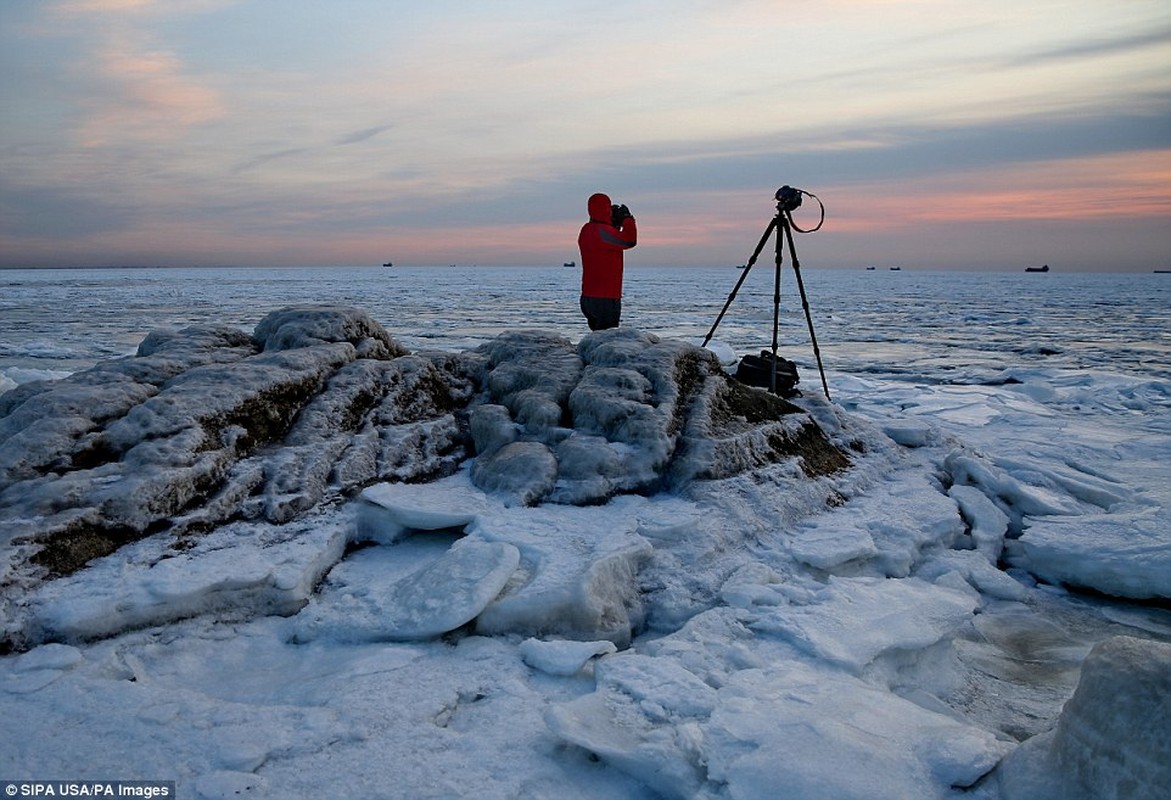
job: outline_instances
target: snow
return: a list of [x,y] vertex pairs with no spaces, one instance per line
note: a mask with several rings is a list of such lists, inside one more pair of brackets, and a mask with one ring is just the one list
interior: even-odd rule
[[[369,315],[330,308],[280,313],[253,336],[216,324],[149,337],[136,354],[50,384],[22,383],[0,397],[0,540],[5,558],[0,610],[10,652],[0,658],[6,725],[0,736],[0,777],[176,780],[184,797],[235,796],[849,798],[1160,797],[1168,784],[1171,655],[1168,383],[1161,377],[1021,366],[944,365],[962,374],[955,383],[912,382],[858,371],[830,376],[835,403],[806,392],[792,412],[770,419],[718,390],[717,364],[735,362],[717,342],[710,359],[686,342],[629,329],[572,339],[556,332],[512,331],[456,354],[406,350]],[[54,579],[27,568],[35,533],[74,530],[107,514],[135,532],[131,540]],[[201,496],[199,475],[217,475],[223,488]],[[833,449],[805,450],[812,426]],[[300,392],[295,416],[274,414]],[[265,425],[276,425],[264,444],[248,443]]]

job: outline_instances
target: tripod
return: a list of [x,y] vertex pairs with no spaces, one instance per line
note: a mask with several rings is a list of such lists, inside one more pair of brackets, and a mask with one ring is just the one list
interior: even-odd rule
[[[800,229],[792,220],[792,210],[801,205],[801,195],[809,193],[786,186],[776,192],[777,212],[767,227],[718,316],[703,341],[703,346],[707,345],[737,294],[771,235],[776,232],[772,343],[771,342],[770,393],[777,394],[777,360],[781,277],[784,246],[787,244],[803,307],[825,397],[830,400],[829,391],[802,278],[792,233],[793,227],[802,232],[814,232],[822,225],[808,230]],[[822,207],[822,221],[824,221],[824,207]]]

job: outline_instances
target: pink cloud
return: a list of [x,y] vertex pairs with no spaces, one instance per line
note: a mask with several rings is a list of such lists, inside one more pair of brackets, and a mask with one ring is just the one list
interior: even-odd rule
[[889,184],[840,186],[825,193],[833,198],[833,228],[858,231],[941,222],[1017,222],[1029,220],[1070,221],[1109,218],[1171,218],[1171,149],[1167,149],[1008,165],[992,170],[955,172],[901,183],[897,193],[891,193]]
[[80,140],[84,146],[91,147],[126,141],[174,139],[188,127],[224,116],[224,105],[218,92],[184,73],[182,61],[169,52],[138,46],[128,37],[115,37],[97,56],[95,65],[98,75],[113,90],[85,102],[89,114],[80,131]]

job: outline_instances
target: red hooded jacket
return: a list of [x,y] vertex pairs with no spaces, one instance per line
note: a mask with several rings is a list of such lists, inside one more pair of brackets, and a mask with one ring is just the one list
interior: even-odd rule
[[582,264],[582,296],[621,299],[623,277],[623,251],[635,246],[637,241],[637,229],[634,217],[628,217],[618,229],[612,225],[611,199],[605,194],[597,193],[589,198],[587,206],[590,219],[581,229],[578,240]]

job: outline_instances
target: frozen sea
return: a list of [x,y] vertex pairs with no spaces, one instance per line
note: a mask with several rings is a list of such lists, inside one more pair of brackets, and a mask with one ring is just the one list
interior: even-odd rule
[[[849,502],[785,526],[730,496],[713,498],[724,517],[681,497],[624,498],[591,510],[475,508],[486,528],[595,525],[638,528],[689,579],[674,586],[662,563],[653,624],[617,654],[610,645],[473,635],[458,641],[290,643],[285,617],[228,618],[199,612],[201,597],[219,596],[248,559],[192,592],[190,578],[151,588],[158,596],[184,596],[192,618],[85,642],[51,644],[1,659],[0,780],[175,780],[181,797],[872,798],[1102,797],[1090,778],[1070,774],[1061,757],[1092,763],[1109,751],[1149,784],[1165,775],[1171,695],[1155,696],[1154,721],[1113,710],[1109,695],[1087,701],[1107,727],[1061,755],[1051,748],[1054,728],[1091,647],[1115,635],[1171,643],[1171,275],[819,270],[806,266],[801,273],[832,401],[907,449],[902,467],[874,480]],[[577,271],[565,268],[395,268],[0,270],[0,392],[130,354],[150,330],[220,322],[250,332],[267,313],[292,304],[325,303],[361,307],[410,350],[463,350],[513,329],[549,329],[577,341],[586,331],[577,308]],[[622,325],[699,344],[743,273],[735,269],[627,268]],[[717,353],[741,355],[769,347],[773,321],[773,265],[756,264],[715,334]],[[820,393],[816,361],[792,270],[782,270],[779,351],[799,363],[805,395]],[[139,574],[114,556],[70,580],[76,596],[109,603],[113,616],[141,601],[133,591],[109,601],[109,587]],[[421,488],[428,510],[466,511],[467,485],[456,478]],[[962,513],[977,550],[934,552],[935,525]],[[350,591],[397,568],[369,558],[344,565],[331,580]],[[738,518],[747,532],[721,531],[718,548],[670,544],[671,537]],[[916,539],[914,563],[892,566],[883,559],[908,536]],[[424,564],[449,542],[402,547],[403,557]],[[1004,552],[996,569],[967,557],[985,546]],[[1021,515],[1007,524],[982,497],[997,497]],[[86,620],[84,601],[61,601],[59,613]],[[970,491],[938,492],[943,472]],[[708,589],[702,599],[680,595],[691,584]],[[1012,767],[987,774],[1001,757]]]
[[[577,304],[577,270],[564,268],[396,268],[0,270],[0,389],[42,374],[70,372],[103,359],[130,354],[150,329],[213,322],[236,324],[248,331],[269,311],[286,305],[321,302],[357,306],[368,311],[409,348],[457,349],[474,346],[509,328],[542,327],[576,339],[584,332]],[[1171,281],[1163,274],[930,272],[817,270],[801,268],[815,331],[827,372],[931,384],[967,382],[1000,370],[1025,368],[1095,370],[1164,379],[1171,377]],[[631,268],[627,270],[623,323],[666,337],[702,341],[741,276],[737,269]],[[774,266],[758,263],[751,271],[715,334],[742,353],[771,345]],[[792,269],[782,268],[780,347],[785,355],[813,367],[806,322]]]

